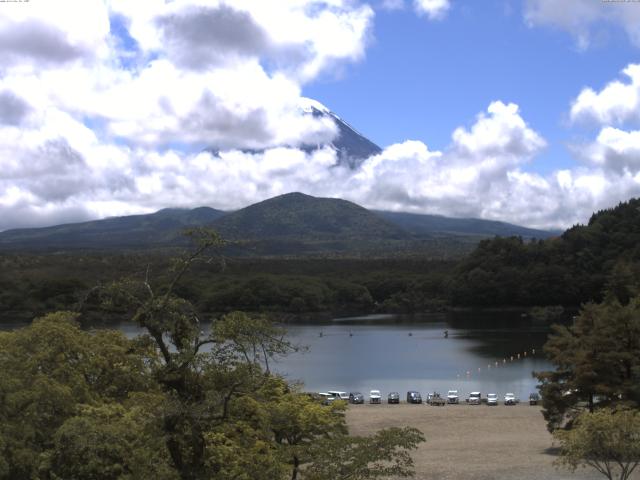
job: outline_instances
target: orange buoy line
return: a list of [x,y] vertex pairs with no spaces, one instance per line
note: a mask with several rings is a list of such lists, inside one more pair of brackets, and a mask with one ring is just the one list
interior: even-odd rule
[[[490,371],[492,367],[495,369],[518,360],[524,360],[529,355],[533,356],[536,352],[536,348],[532,348],[529,350],[527,350],[521,353],[516,353],[507,357],[504,357],[500,363],[499,359],[492,363],[486,364],[486,371]],[[477,371],[478,374],[482,373],[483,369],[482,367],[478,367],[467,370],[461,374],[459,373],[455,376],[459,379],[463,375],[467,377],[467,379],[471,377],[472,373]]]

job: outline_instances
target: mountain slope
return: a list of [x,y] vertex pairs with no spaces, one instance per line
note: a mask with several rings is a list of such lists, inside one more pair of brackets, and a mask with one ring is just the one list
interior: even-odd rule
[[290,193],[263,201],[226,215],[213,222],[212,227],[228,238],[257,240],[275,238],[306,239],[311,241],[324,240],[352,240],[356,239],[371,240],[408,239],[407,232],[360,206],[344,200],[331,198],[318,198],[300,193]]
[[499,221],[494,221],[472,218],[454,218],[437,215],[417,214],[401,212],[375,211],[381,217],[413,234],[420,236],[438,234],[472,235],[485,236],[520,236],[524,238],[532,238],[543,239],[558,235],[562,232],[533,229]]
[[49,227],[11,230],[0,233],[0,247],[21,249],[86,248],[118,248],[168,245],[174,243],[182,229],[209,224],[225,213],[208,207],[201,207],[192,210],[180,209],[164,209],[152,214],[115,217],[94,221],[61,225]]
[[184,244],[181,232],[185,228],[197,226],[212,227],[234,243],[227,253],[241,255],[291,255],[324,254],[392,256],[413,253],[450,256],[469,252],[482,239],[495,236],[520,236],[524,238],[547,238],[554,233],[529,229],[505,223],[473,219],[455,219],[444,217],[393,212],[373,212],[348,201],[332,198],[318,198],[300,193],[289,193],[228,213],[206,207],[191,210],[165,209],[153,214],[110,218],[96,221],[41,228],[13,230],[0,233],[0,250],[50,250],[144,248],[160,248]]

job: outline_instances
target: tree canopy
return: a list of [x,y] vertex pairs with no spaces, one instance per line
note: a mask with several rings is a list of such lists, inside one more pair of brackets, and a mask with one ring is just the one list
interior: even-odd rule
[[269,320],[236,311],[214,319],[208,332],[195,305],[178,295],[180,282],[196,262],[207,259],[207,252],[221,245],[221,239],[210,231],[194,231],[195,249],[174,261],[171,269],[159,276],[132,277],[97,288],[93,293],[105,308],[129,313],[131,319],[146,329],[147,335],[131,339],[111,330],[85,331],[80,328],[81,312],[54,312],[17,331],[0,333],[0,480],[64,479],[129,480],[143,478],[194,480],[224,479],[269,480],[285,478],[313,479],[316,472],[332,468],[336,479],[375,478],[381,470],[400,476],[412,475],[410,451],[425,439],[415,428],[384,430],[371,437],[348,437],[342,401],[327,407],[270,371],[270,360],[295,348]]
[[640,408],[640,296],[633,297],[626,306],[622,304],[611,294],[600,304],[590,303],[584,307],[571,326],[555,326],[544,349],[555,370],[535,374],[541,383],[540,390],[543,398],[544,414],[550,431],[569,424],[584,410],[592,412],[598,407],[609,406],[620,406]]
[[450,284],[451,302],[455,305],[493,306],[512,305],[524,306],[549,305],[577,306],[587,301],[601,301],[606,290],[616,294],[623,304],[635,293],[628,287],[640,284],[640,199],[632,199],[613,208],[594,213],[586,225],[577,225],[567,230],[560,237],[527,242],[518,237],[483,240],[473,252],[459,263]]
[[628,480],[640,463],[640,412],[627,410],[615,411],[608,409],[602,409],[595,412],[587,412],[580,415],[576,421],[573,429],[567,431],[563,430],[558,431],[553,435],[561,443],[560,456],[557,463],[574,471],[580,466],[593,468],[610,480]]

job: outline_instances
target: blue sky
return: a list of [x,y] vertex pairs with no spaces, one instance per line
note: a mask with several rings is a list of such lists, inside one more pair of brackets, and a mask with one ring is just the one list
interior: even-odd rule
[[[345,198],[368,208],[500,220],[538,228],[564,228],[587,220],[594,211],[640,195],[640,2],[603,2],[599,0],[138,0],[31,0],[27,2],[0,2],[0,230],[151,212],[167,207],[235,209],[295,190],[315,196]],[[331,117],[305,114],[310,98],[327,106],[384,149],[350,167],[343,165],[333,144],[339,131]],[[211,156],[206,146],[220,152]],[[320,146],[311,152],[304,145]]]
[[597,125],[570,125],[568,119],[570,105],[584,87],[602,88],[628,64],[640,60],[640,50],[631,44],[623,30],[599,25],[597,44],[581,50],[570,32],[545,26],[528,26],[525,21],[522,2],[504,0],[464,1],[453,3],[445,19],[432,21],[417,15],[411,8],[389,11],[381,9],[376,12],[372,42],[363,61],[349,65],[336,75],[329,74],[306,86],[303,94],[317,99],[342,116],[373,141],[383,147],[409,139],[422,140],[432,149],[445,149],[451,140],[451,134],[459,125],[470,125],[492,100],[517,103],[525,120],[548,141],[548,147],[531,165],[532,170],[543,173],[576,165],[565,145],[594,135]]

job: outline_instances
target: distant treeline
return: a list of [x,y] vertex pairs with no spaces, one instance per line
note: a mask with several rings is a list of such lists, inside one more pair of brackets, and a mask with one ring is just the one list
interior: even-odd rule
[[[455,262],[414,258],[406,259],[231,259],[222,262],[215,260],[197,265],[181,283],[178,293],[193,302],[200,311],[212,313],[240,310],[262,312],[302,313],[401,312],[408,313],[441,309],[447,304],[447,282]],[[168,255],[158,253],[144,255],[80,254],[66,255],[9,255],[0,257],[0,317],[4,319],[29,319],[48,311],[72,308],[83,302],[96,302],[90,293],[93,287],[128,276],[140,278],[146,274],[147,265],[154,272],[165,271],[171,261]]]
[[[408,313],[438,310],[450,307],[488,307],[552,305],[577,306],[590,300],[599,301],[606,290],[612,292],[625,302],[640,283],[640,200],[636,199],[594,214],[586,226],[574,226],[559,237],[547,240],[526,242],[517,237],[483,240],[472,254],[460,260],[434,260],[417,256],[386,259],[314,258],[227,258],[224,263],[217,259],[197,265],[182,282],[178,293],[191,301],[202,311],[211,313],[237,310],[302,314],[319,312],[342,313],[395,312]],[[166,271],[174,252],[139,253],[114,254],[0,255],[0,316],[4,319],[29,319],[46,312],[71,308],[81,302],[91,303],[94,299],[88,293],[93,287],[128,276],[144,276],[148,267],[155,272]]]

